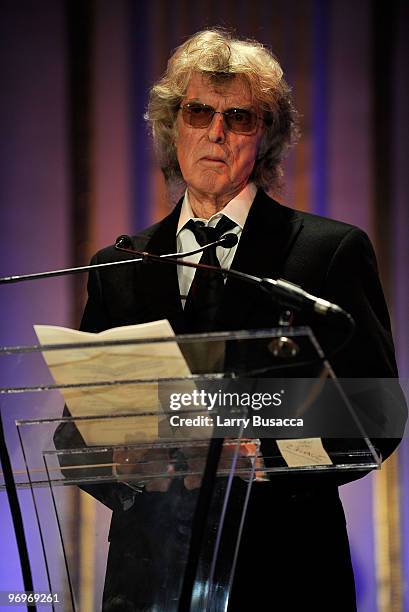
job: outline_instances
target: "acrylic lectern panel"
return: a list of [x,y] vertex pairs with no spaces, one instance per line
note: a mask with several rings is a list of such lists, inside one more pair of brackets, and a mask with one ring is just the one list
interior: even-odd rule
[[[2,411],[15,414],[21,454],[15,476],[18,486],[32,493],[33,513],[38,518],[40,548],[46,561],[46,577],[50,589],[61,593],[67,610],[97,610],[129,605],[129,609],[178,610],[179,600],[185,591],[198,519],[202,516],[202,531],[199,545],[195,539],[195,574],[191,579],[193,610],[225,610],[234,574],[234,565],[251,487],[274,487],[274,478],[287,473],[352,474],[380,466],[380,454],[371,440],[393,435],[382,423],[383,405],[395,390],[377,381],[337,381],[310,328],[294,329],[263,330],[151,339],[137,346],[148,354],[151,346],[176,342],[192,374],[152,379],[135,367],[134,378],[121,378],[121,367],[115,379],[84,380],[63,385],[51,383],[40,351],[76,350],[78,346],[31,347],[32,351],[17,350],[8,354],[42,362],[35,384],[3,389]],[[60,395],[68,385],[71,394],[98,391],[90,413],[71,415]],[[109,389],[109,399],[126,386],[126,412],[104,401],[104,389]],[[134,340],[104,344],[104,350],[123,356]],[[220,456],[213,466],[213,479],[209,478],[209,457],[220,451]],[[87,344],[87,351],[101,352],[101,343]],[[203,520],[202,501],[206,500],[206,514]]]
[[[177,611],[190,552],[191,539],[200,500],[204,472],[211,440],[176,441],[92,448],[62,448],[43,452],[45,472],[48,476],[49,498],[55,512],[55,522],[43,521],[39,511],[40,526],[44,536],[46,558],[55,558],[56,548],[67,570],[57,574],[49,567],[52,591],[63,593],[68,609],[81,610],[85,601],[93,602],[91,609],[114,609],[116,604],[123,609]],[[193,595],[200,609],[225,610],[241,527],[259,453],[259,441],[235,439],[224,442],[216,476],[207,500],[206,521],[198,555]],[[72,524],[73,497],[80,505],[81,524]],[[63,426],[76,426],[74,421],[64,421]],[[53,529],[54,537],[47,542],[47,534]],[[41,426],[25,423],[21,428]]]

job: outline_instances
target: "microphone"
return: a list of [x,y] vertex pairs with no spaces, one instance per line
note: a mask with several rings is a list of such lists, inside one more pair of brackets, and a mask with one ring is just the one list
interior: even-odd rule
[[132,241],[129,235],[121,235],[116,239],[115,244],[115,248],[132,248]]
[[219,246],[222,246],[226,248],[231,248],[235,246],[238,242],[238,237],[236,234],[232,233],[227,233],[223,235],[222,235],[219,242],[220,242]]
[[283,305],[300,310],[305,309],[309,310],[317,314],[328,317],[345,318],[352,319],[351,315],[344,310],[339,306],[324,299],[313,295],[302,289],[302,287],[284,279],[279,279],[275,280],[267,278],[260,279],[260,284],[263,289],[277,295]]

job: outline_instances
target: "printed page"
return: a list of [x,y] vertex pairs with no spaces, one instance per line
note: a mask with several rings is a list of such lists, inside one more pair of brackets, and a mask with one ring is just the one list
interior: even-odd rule
[[[43,356],[57,385],[117,381],[128,381],[138,379],[156,379],[189,376],[190,370],[176,342],[159,342],[150,344],[145,343],[108,347],[79,348],[44,351]],[[76,424],[87,445],[125,444],[135,442],[149,442],[157,439],[159,420],[164,418],[158,403],[158,385],[155,381],[136,384],[119,384],[60,389],[72,417],[117,415],[127,413],[141,414],[154,411],[156,415],[127,418],[103,419],[96,421],[77,420]],[[34,329],[41,345],[68,344],[114,340],[143,339],[175,336],[167,319],[144,324],[114,328],[95,334],[55,326],[35,325]]]

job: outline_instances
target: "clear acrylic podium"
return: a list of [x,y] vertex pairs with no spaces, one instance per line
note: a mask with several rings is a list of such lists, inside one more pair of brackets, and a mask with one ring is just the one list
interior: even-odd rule
[[[37,589],[59,594],[59,602],[44,608],[68,611],[126,610],[172,612],[228,611],[229,594],[234,584],[234,573],[248,501],[253,487],[274,487],[277,477],[285,487],[286,478],[310,476],[349,480],[353,474],[379,467],[382,458],[371,438],[382,438],[382,427],[358,409],[353,397],[364,395],[371,382],[360,381],[357,394],[352,381],[337,381],[310,328],[285,328],[127,341],[87,344],[82,350],[116,354],[125,347],[131,360],[134,347],[148,355],[152,347],[176,342],[193,374],[181,377],[148,378],[136,370],[133,378],[100,379],[68,384],[70,393],[96,394],[91,413],[71,415],[62,397],[65,390],[51,381],[41,351],[61,351],[61,346],[9,348],[1,358],[17,359],[16,369],[27,359],[36,375],[35,384],[2,388],[2,415],[7,414],[16,484],[20,490],[26,529],[36,531],[29,558],[42,569],[34,573]],[[127,409],[99,410],[104,393],[126,388]],[[76,350],[78,344],[63,349]]]

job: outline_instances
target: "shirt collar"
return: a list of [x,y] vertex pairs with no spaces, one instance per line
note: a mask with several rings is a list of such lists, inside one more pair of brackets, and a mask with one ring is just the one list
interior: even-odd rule
[[[226,216],[237,224],[242,230],[246,220],[252,204],[256,195],[257,189],[254,183],[248,183],[240,193],[230,201],[228,203],[224,208],[210,218],[207,222],[210,223],[211,220],[222,215]],[[198,219],[194,215],[189,201],[188,190],[186,190],[183,201],[177,229],[177,234],[180,232],[190,219]]]

